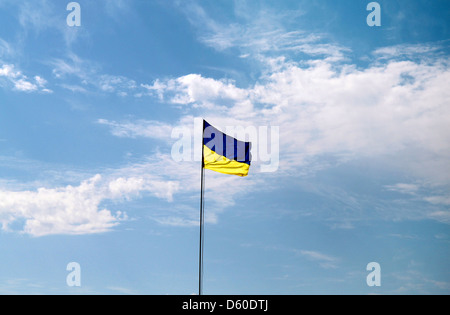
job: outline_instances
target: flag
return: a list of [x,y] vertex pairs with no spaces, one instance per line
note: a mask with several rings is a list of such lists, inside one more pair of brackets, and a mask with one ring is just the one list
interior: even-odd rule
[[248,175],[249,170],[251,163],[251,143],[238,140],[225,134],[209,124],[208,122],[204,121],[203,126],[203,164],[205,169],[209,169],[217,172],[244,177]]

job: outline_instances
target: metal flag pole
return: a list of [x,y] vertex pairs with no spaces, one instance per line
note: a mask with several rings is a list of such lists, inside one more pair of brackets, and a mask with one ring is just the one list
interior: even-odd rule
[[200,208],[200,230],[199,253],[199,295],[202,295],[203,289],[203,258],[204,236],[204,183],[205,179],[204,174],[204,132],[205,122],[203,119],[202,138],[202,150],[201,173],[201,185]]

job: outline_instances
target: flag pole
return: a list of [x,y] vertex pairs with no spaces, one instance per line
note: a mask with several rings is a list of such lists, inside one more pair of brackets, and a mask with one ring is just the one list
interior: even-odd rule
[[202,136],[202,146],[201,150],[202,150],[201,173],[201,183],[200,206],[200,230],[199,253],[199,295],[202,295],[203,289],[203,256],[204,234],[204,179],[205,181],[204,174],[204,132],[205,122],[203,119]]

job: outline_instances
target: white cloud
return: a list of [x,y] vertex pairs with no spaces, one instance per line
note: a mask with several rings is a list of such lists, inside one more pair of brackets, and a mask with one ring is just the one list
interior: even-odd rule
[[189,104],[194,103],[200,106],[210,108],[216,108],[227,104],[227,102],[241,102],[247,99],[248,95],[246,90],[236,87],[233,81],[220,80],[216,80],[209,78],[205,78],[197,74],[190,74],[168,82],[167,91],[174,92],[174,94],[170,101],[176,104]]
[[[450,224],[450,211],[443,210],[439,210],[433,212],[428,215],[430,219],[436,220],[441,222],[443,223]],[[449,205],[449,201],[447,198],[445,205],[447,206]],[[433,203],[436,201],[432,199],[431,203],[432,202]]]
[[46,80],[43,78],[39,76],[35,76],[34,78],[36,83],[39,87],[43,87],[48,83],[47,80]]
[[[203,43],[220,51],[232,48],[238,48],[241,52],[241,56],[251,56],[256,57],[260,55],[291,53],[300,53],[315,57],[322,57],[329,61],[339,61],[345,59],[345,53],[350,51],[350,49],[325,41],[326,35],[322,34],[315,34],[297,29],[293,30],[286,28],[286,22],[301,19],[303,12],[296,10],[275,13],[269,8],[261,8],[257,10],[249,7],[240,10],[239,7],[249,5],[235,2],[235,13],[238,17],[239,23],[220,22],[212,18],[202,7],[195,3],[190,2],[180,6],[191,24],[196,27],[199,33],[199,38]],[[247,15],[243,12],[253,12]]]
[[21,72],[18,72],[14,71],[14,65],[4,64],[3,65],[1,69],[0,67],[0,76],[1,76],[14,79],[14,78],[21,76]]
[[147,90],[151,95],[156,94],[160,100],[163,100],[163,96],[167,88],[167,85],[162,83],[160,83],[162,82],[158,79],[154,81],[152,85],[146,84],[141,84],[141,87]]
[[34,191],[30,190],[20,191],[0,190],[0,222],[4,230],[15,230],[12,226],[22,221],[24,225],[18,230],[36,237],[54,234],[74,234],[72,235],[99,233],[110,231],[114,227],[118,225],[121,220],[127,219],[127,215],[121,211],[114,212],[103,207],[103,203],[107,201],[125,201],[138,197],[141,193],[148,192],[157,197],[172,201],[172,194],[178,190],[177,184],[173,182],[154,179],[151,175],[145,174],[138,177],[112,177],[97,175],[83,182],[78,186],[69,186],[53,188],[47,188],[41,187]]
[[45,88],[41,90],[42,93],[47,94],[52,94],[53,92],[53,90]]
[[127,90],[132,90],[136,89],[136,82],[123,76],[104,75],[100,75],[98,79],[98,86],[102,91],[109,92],[113,92]]
[[[439,53],[445,43],[433,43],[417,45],[400,45],[380,48],[372,52],[377,61],[363,70],[355,65],[335,62],[349,61],[344,55],[351,50],[327,40],[327,34],[316,34],[299,30],[291,30],[287,27],[289,19],[298,18],[303,12],[284,13],[280,12],[274,13],[262,6],[257,10],[251,10],[248,3],[234,4],[238,23],[226,23],[225,18],[213,19],[198,3],[189,3],[181,6],[187,17],[198,30],[200,41],[218,50],[237,48],[241,56],[259,59],[267,69],[254,85],[244,89],[238,87],[233,81],[225,82],[196,75],[189,75],[160,83],[160,97],[177,104],[184,104],[203,108],[203,115],[220,122],[230,122],[232,116],[237,125],[280,125],[281,135],[282,168],[294,170],[318,167],[321,156],[332,155],[343,161],[364,157],[389,157],[391,165],[437,184],[450,185],[450,134],[447,127],[450,123],[450,93],[444,84],[450,80],[449,61]],[[295,53],[303,53],[309,56],[305,61],[295,62],[284,56],[296,56]],[[238,10],[243,5],[246,10]],[[246,15],[241,12],[253,12]]]
[[[175,162],[170,155],[156,154],[139,163],[136,163],[113,172],[113,176],[141,177],[150,172],[152,172],[153,179],[149,187],[154,195],[169,201],[173,200],[173,204],[166,208],[162,209],[153,209],[149,216],[157,222],[161,224],[177,226],[188,226],[198,224],[198,210],[197,206],[200,188],[200,162]],[[244,179],[233,176],[224,176],[220,174],[208,171],[206,175],[205,196],[209,209],[205,219],[207,223],[218,223],[218,215],[228,207],[234,205],[236,199],[243,195],[247,195],[257,187],[261,186],[261,179],[257,177]],[[193,202],[195,207],[190,206]]]

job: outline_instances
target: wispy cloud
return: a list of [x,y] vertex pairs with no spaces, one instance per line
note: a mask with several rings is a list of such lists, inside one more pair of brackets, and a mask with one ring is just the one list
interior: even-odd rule
[[445,207],[450,205],[450,197],[445,191],[441,191],[441,187],[432,185],[431,187],[425,184],[413,184],[399,183],[397,184],[384,186],[387,190],[411,196],[413,200],[418,201],[425,202],[432,206],[430,211],[424,212],[424,216],[446,223],[450,222],[450,211]]
[[71,52],[67,54],[66,58],[56,58],[47,62],[50,67],[52,67],[52,71],[53,75],[57,78],[64,78],[72,76],[84,81],[89,79],[91,75],[97,74],[99,67],[97,63],[82,59],[76,54]]
[[[315,34],[301,30],[288,28],[286,22],[301,18],[302,12],[298,10],[292,10],[288,12],[275,12],[268,7],[264,9],[254,10],[250,8],[243,10],[235,9],[241,23],[228,23],[224,21],[220,22],[214,19],[196,2],[190,2],[182,5],[183,10],[191,24],[195,26],[199,33],[199,39],[205,44],[221,51],[233,48],[238,48],[243,56],[269,55],[287,53],[299,53],[315,57],[325,58],[329,61],[339,61],[345,59],[345,54],[351,50],[326,40],[326,34]],[[245,5],[236,2],[235,6]],[[245,14],[241,12],[252,12],[252,14]]]
[[299,253],[309,259],[313,261],[314,261],[318,262],[321,267],[325,269],[334,269],[338,268],[338,264],[339,260],[338,258],[332,256],[326,255],[317,251],[301,250]]
[[403,44],[391,46],[382,47],[375,50],[372,54],[379,60],[406,59],[411,60],[424,58],[428,58],[429,55],[433,57],[441,55],[444,48],[448,45],[448,41],[437,42],[432,43],[410,44]]
[[149,90],[141,86],[134,80],[122,75],[115,75],[103,73],[101,64],[92,60],[84,59],[71,51],[63,58],[55,58],[46,62],[46,63],[52,70],[53,75],[58,85],[75,93],[102,93],[115,94],[119,96],[126,96],[139,94],[143,95]]
[[170,140],[173,128],[171,125],[162,123],[158,121],[154,121],[140,120],[133,122],[123,122],[119,123],[114,121],[109,121],[105,119],[99,119],[97,122],[100,124],[105,125],[110,127],[112,135],[119,137],[129,138],[144,137],[149,138],[166,140]]
[[402,183],[398,183],[394,185],[386,185],[385,188],[390,191],[398,192],[400,193],[413,195],[417,193],[420,187],[419,186],[415,184]]

